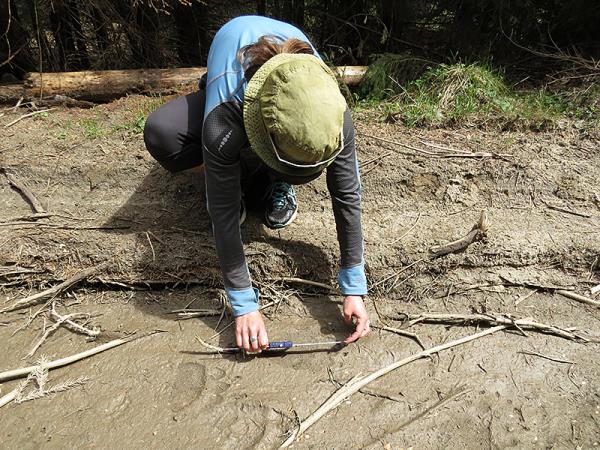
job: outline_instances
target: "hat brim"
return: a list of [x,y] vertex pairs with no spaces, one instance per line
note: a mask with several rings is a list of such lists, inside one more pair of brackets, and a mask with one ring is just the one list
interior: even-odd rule
[[[310,59],[310,61],[318,61],[327,73],[335,79],[335,77],[329,68],[318,58],[313,55],[303,54],[277,54],[260,67],[248,83],[244,94],[243,111],[244,126],[252,149],[268,167],[277,172],[296,177],[308,177],[321,173],[327,165],[303,168],[288,165],[278,159],[272,148],[272,142],[262,118],[259,97],[260,92],[271,71],[280,65],[298,59]],[[338,153],[343,149],[341,148],[336,152]]]

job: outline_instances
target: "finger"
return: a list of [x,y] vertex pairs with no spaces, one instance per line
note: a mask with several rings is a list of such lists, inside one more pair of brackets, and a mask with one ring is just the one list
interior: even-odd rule
[[238,348],[242,348],[243,346],[242,331],[241,333],[240,327],[236,326],[236,344]]
[[363,337],[367,335],[370,331],[370,323],[371,322],[367,321],[364,329],[361,335],[361,337]]
[[359,333],[355,331],[344,340],[345,343],[348,344],[356,341],[360,338],[360,334]]
[[246,328],[245,328],[242,333],[242,337],[243,345],[244,350],[249,351],[251,350],[249,340],[249,330]]
[[267,333],[265,328],[263,325],[259,331],[258,337],[258,341],[260,348],[264,349],[268,349],[269,341]]
[[259,350],[258,335],[258,329],[256,328],[251,328],[250,331],[250,339],[249,337],[251,350],[255,352]]
[[352,323],[352,313],[349,313],[345,311],[343,313],[343,317],[344,321],[347,325],[351,325]]
[[359,337],[362,336],[368,322],[368,319],[364,317],[358,317],[357,320],[356,329],[355,333],[358,333]]

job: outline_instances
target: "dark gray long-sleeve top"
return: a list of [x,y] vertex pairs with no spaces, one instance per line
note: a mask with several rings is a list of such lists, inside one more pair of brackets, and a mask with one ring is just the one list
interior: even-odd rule
[[[243,315],[258,309],[258,291],[252,287],[243,249],[239,221],[241,194],[242,153],[250,150],[243,122],[243,93],[245,86],[242,67],[236,59],[237,50],[243,46],[256,41],[262,35],[275,34],[285,38],[293,37],[306,38],[299,30],[288,24],[256,16],[246,16],[235,19],[224,26],[216,35],[209,53],[207,84],[207,101],[203,131],[203,155],[206,171],[206,185],[208,210],[212,220],[217,252],[223,274],[226,292],[235,316]],[[361,190],[353,127],[350,111],[346,111],[344,121],[344,148],[326,170],[327,184],[332,200],[341,257],[341,267],[337,277],[343,295],[366,295],[367,289],[364,268],[360,200]],[[248,28],[255,28],[249,36]]]

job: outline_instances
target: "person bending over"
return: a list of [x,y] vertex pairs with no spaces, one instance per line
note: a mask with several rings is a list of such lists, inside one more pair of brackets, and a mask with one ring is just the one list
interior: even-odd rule
[[167,102],[148,117],[144,131],[144,141],[149,152],[166,169],[172,172],[193,169],[205,172],[207,203],[226,291],[235,318],[237,346],[248,351],[258,351],[268,347],[269,339],[259,307],[259,291],[252,287],[239,228],[246,215],[242,187],[255,184],[266,177],[270,182],[265,197],[265,223],[272,228],[286,227],[297,217],[298,205],[292,185],[311,182],[324,172],[331,196],[341,257],[338,280],[343,298],[343,316],[347,323],[355,322],[357,329],[345,340],[352,343],[370,331],[369,317],[361,297],[367,294],[361,223],[361,190],[352,119],[335,77],[302,32],[290,24],[259,16],[242,16],[229,21],[216,34],[209,50],[206,75],[201,79],[199,91]]

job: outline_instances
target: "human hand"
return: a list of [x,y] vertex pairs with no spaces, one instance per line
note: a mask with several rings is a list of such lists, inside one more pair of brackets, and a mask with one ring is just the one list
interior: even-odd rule
[[267,333],[261,313],[258,310],[235,318],[236,338],[236,343],[239,348],[242,348],[248,352],[259,352],[263,349],[267,349],[269,341]]
[[368,314],[361,296],[345,296],[343,303],[343,315],[345,323],[350,325],[354,322],[356,326],[355,330],[344,342],[347,344],[353,342],[366,335],[370,332],[370,323]]

